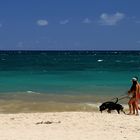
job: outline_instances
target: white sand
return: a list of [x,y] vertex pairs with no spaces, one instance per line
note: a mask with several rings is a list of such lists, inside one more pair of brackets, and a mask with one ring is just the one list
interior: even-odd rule
[[[140,116],[131,116],[122,114],[118,115],[117,113],[109,114],[105,113],[89,112],[60,112],[58,113],[31,113],[9,114],[0,114],[0,140],[107,140],[140,140]],[[45,122],[49,122],[47,121],[54,122],[51,124],[45,124]],[[38,123],[40,124],[35,124]]]

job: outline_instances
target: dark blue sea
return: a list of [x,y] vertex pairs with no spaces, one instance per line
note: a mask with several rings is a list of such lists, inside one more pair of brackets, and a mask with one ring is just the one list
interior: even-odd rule
[[[77,110],[88,110],[87,103],[91,108],[93,104],[97,104],[103,101],[111,99],[115,97],[125,96],[131,85],[131,78],[134,76],[138,76],[140,79],[140,51],[0,51],[0,112],[7,112],[9,111],[14,112],[19,111],[23,112],[38,111],[63,111],[68,110],[72,111]],[[127,100],[124,100],[123,103],[127,103]]]

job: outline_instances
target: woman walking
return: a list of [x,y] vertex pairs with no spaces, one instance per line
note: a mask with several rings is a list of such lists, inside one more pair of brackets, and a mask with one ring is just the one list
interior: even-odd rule
[[[132,85],[129,91],[128,92],[129,97],[131,94],[131,97],[128,103],[129,107],[129,111],[128,115],[133,114],[135,114],[135,110],[136,111],[136,115],[140,115],[138,113],[138,108],[139,110],[138,104],[140,92],[140,84],[138,82],[138,77],[133,77],[132,80]],[[133,109],[133,113],[132,112]]]

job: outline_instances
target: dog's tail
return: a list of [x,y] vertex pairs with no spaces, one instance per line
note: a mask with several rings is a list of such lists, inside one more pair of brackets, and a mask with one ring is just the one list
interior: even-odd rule
[[118,102],[118,98],[116,96],[116,101],[114,103],[116,104]]

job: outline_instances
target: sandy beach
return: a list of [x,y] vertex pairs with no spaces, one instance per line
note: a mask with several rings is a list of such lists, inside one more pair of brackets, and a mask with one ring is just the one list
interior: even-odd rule
[[140,116],[127,115],[121,114],[120,115],[114,112],[112,114],[95,112],[53,112],[49,113],[30,113],[4,114],[0,114],[0,140],[103,140],[101,139],[108,140],[131,140],[131,139],[135,140],[139,140],[140,138]]

